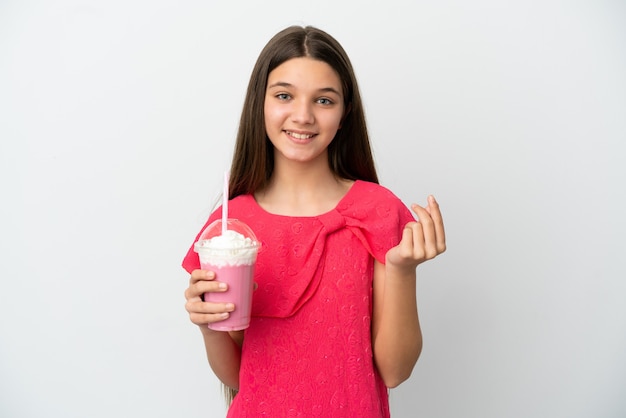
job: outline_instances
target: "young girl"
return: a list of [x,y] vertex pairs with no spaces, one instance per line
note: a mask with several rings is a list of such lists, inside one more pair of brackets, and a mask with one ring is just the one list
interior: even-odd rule
[[[418,221],[395,195],[378,184],[359,91],[350,61],[340,44],[325,32],[312,27],[290,27],[276,34],[262,51],[253,70],[243,108],[229,182],[229,217],[241,219],[251,227],[263,245],[257,260],[251,324],[244,332],[211,331],[206,325],[226,318],[237,306],[202,301],[203,293],[226,291],[214,272],[201,270],[197,254],[190,248],[182,264],[192,277],[185,293],[190,320],[201,329],[210,366],[223,384],[237,393],[229,408],[228,417],[389,417],[388,388],[394,388],[409,377],[423,347],[416,303],[416,266],[445,251],[444,226],[437,202],[429,195],[427,207],[412,205]],[[207,225],[222,215],[219,208],[207,220]]]

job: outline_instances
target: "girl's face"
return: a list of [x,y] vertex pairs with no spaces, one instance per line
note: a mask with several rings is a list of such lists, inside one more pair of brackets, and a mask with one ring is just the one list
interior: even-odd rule
[[340,79],[336,72],[325,62],[304,57],[291,59],[277,67],[269,74],[264,105],[265,123],[267,134],[274,147],[275,163],[284,160],[298,162],[327,161],[327,149],[341,125],[344,114],[344,101]]

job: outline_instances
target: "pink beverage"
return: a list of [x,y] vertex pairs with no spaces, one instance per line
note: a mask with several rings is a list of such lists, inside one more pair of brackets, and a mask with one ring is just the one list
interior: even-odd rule
[[228,284],[228,290],[222,293],[214,292],[208,292],[204,294],[204,300],[208,302],[229,303],[235,303],[235,310],[231,312],[227,319],[215,323],[209,324],[209,328],[222,331],[231,331],[244,329],[248,327],[250,322],[251,305],[254,283],[253,279],[254,273],[254,265],[226,266],[219,267],[207,264],[201,267],[207,270],[215,271],[216,277],[215,281],[224,282]]
[[203,295],[206,302],[231,303],[235,304],[235,310],[224,320],[209,324],[210,329],[222,331],[232,331],[245,329],[249,326],[254,279],[254,270],[259,244],[250,228],[242,222],[235,219],[227,219],[227,229],[222,229],[222,220],[215,221],[204,230],[194,247],[199,256],[201,268],[215,272],[217,281],[227,283],[228,289],[224,292],[208,292]]

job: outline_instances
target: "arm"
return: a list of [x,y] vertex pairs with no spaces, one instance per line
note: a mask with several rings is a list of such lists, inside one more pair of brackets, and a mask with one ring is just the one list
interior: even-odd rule
[[387,387],[393,388],[408,379],[421,352],[422,346],[422,338],[417,309],[415,271],[405,274],[394,269],[388,272],[385,265],[376,261],[374,271],[374,309],[372,329],[372,339],[374,358],[378,370]]
[[224,385],[236,390],[239,390],[239,371],[241,360],[241,347],[234,339],[229,332],[218,331],[214,331],[206,327],[200,327],[203,337],[208,361],[212,369],[216,375]]
[[374,269],[372,337],[374,360],[383,380],[388,387],[396,387],[409,377],[422,350],[422,337],[417,310],[416,293],[416,268],[420,263],[432,259],[446,250],[442,217],[438,205],[431,195],[428,206],[424,208],[417,205],[412,206],[420,221],[408,223],[403,230],[401,242],[387,252],[385,265],[376,261]]
[[225,288],[220,288],[220,283],[214,281],[215,273],[203,270],[194,270],[191,275],[189,287],[185,290],[185,296],[187,301],[185,306],[192,322],[198,326],[202,334],[209,363],[216,376],[227,386],[234,389],[239,389],[239,372],[241,357],[241,347],[243,335],[240,331],[231,333],[211,330],[207,327],[207,323],[216,322],[226,318],[229,312],[233,310],[233,306],[228,304],[204,302],[200,296],[207,292],[225,291]]

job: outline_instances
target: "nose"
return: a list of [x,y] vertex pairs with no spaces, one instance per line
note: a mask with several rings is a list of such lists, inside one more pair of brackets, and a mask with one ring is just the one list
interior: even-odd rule
[[312,105],[309,101],[301,100],[294,101],[292,111],[292,115],[291,117],[292,121],[301,124],[312,124],[315,120]]

